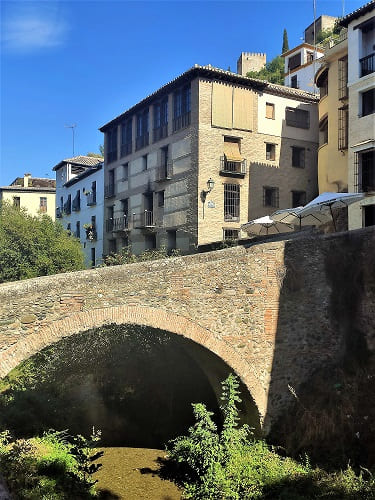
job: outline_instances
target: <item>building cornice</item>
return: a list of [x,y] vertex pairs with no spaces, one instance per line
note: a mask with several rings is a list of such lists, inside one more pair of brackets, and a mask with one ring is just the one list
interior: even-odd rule
[[300,90],[275,84],[259,79],[251,78],[217,68],[210,65],[202,66],[196,65],[169,82],[161,87],[156,91],[146,97],[130,108],[99,128],[100,132],[104,132],[114,125],[119,123],[142,109],[164,94],[173,90],[191,81],[195,78],[205,78],[211,80],[219,80],[227,83],[231,83],[241,85],[253,90],[282,96],[306,102],[318,102],[314,94]]
[[55,188],[45,187],[33,187],[13,186],[2,186],[1,188],[0,186],[0,191],[4,191],[21,192],[25,193],[28,192],[35,192],[50,193],[54,194],[57,190]]
[[373,10],[375,6],[375,0],[371,0],[371,1],[361,7],[350,13],[341,19],[338,24],[344,27],[348,27],[349,24],[354,20],[360,17]]

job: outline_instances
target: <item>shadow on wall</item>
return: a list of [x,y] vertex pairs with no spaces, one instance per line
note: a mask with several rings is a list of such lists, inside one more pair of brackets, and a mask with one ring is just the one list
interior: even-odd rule
[[[204,402],[209,410],[215,412],[217,423],[221,423],[219,413],[221,382],[232,371],[224,362],[211,352],[189,340],[163,330],[133,325],[112,325],[68,337],[45,349],[22,364],[8,378],[10,386],[6,388],[7,378],[0,385],[0,427],[8,428],[18,437],[28,437],[52,428],[59,430],[68,428],[70,433],[89,435],[93,425],[102,431],[102,444],[106,446],[123,446],[160,448],[170,439],[184,433],[194,421],[191,403]],[[242,418],[259,428],[259,420],[256,408],[246,388],[242,385]]]
[[[305,204],[317,196],[318,192],[317,153],[318,144],[310,141],[305,140],[310,129],[287,125],[284,117],[281,128],[281,136],[275,139],[270,136],[264,142],[264,150],[260,152],[260,157],[258,161],[251,161],[249,169],[249,177],[250,181],[249,192],[249,218],[254,219],[265,215],[269,215],[278,209],[282,209]],[[316,120],[312,113],[318,113],[312,107],[306,104],[300,104],[293,109],[309,113],[306,123],[311,126]],[[296,118],[295,123],[299,123],[299,118]]]
[[[342,234],[314,236],[285,243],[284,261],[276,271],[280,278],[280,289],[279,308],[273,312],[277,317],[277,326],[275,336],[275,346],[265,421],[266,430],[273,426],[271,436],[277,442],[283,442],[285,437],[277,433],[283,428],[282,421],[288,416],[280,411],[283,402],[289,407],[304,404],[298,399],[302,385],[306,393],[314,389],[309,386],[309,381],[313,375],[331,367],[339,367],[345,370],[362,370],[370,357],[375,355],[375,232],[372,227]],[[321,421],[316,423],[321,432],[316,438],[325,441],[330,434],[335,439],[335,421],[328,419],[332,429],[323,429],[328,420],[324,420],[324,407]],[[337,389],[337,380],[325,379],[325,386]],[[271,421],[269,414],[279,415],[279,422]],[[289,431],[293,430],[293,422],[289,422]],[[312,429],[298,429],[302,433]],[[295,429],[300,424],[296,420]]]

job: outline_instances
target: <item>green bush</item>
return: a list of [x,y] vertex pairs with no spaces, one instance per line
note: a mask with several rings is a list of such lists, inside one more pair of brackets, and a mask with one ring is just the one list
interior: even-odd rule
[[170,464],[174,470],[175,481],[184,487],[184,498],[198,500],[226,500],[275,499],[294,500],[326,498],[340,500],[351,500],[362,499],[371,500],[375,498],[375,480],[369,471],[364,471],[358,475],[349,467],[344,471],[329,474],[319,469],[312,469],[306,456],[301,463],[289,458],[282,457],[263,441],[252,440],[250,429],[245,425],[239,427],[237,405],[240,401],[237,380],[232,374],[222,384],[223,390],[221,410],[223,414],[223,424],[220,431],[212,419],[213,415],[203,404],[192,404],[196,422],[189,430],[187,436],[181,436],[169,442],[167,448]]
[[92,447],[93,443],[98,440],[98,434],[94,433],[91,441],[79,436],[73,438],[73,443],[68,442],[65,432],[48,431],[41,437],[26,439],[13,440],[7,430],[0,434],[0,465],[2,472],[13,495],[17,498],[28,500],[53,500],[88,499],[96,496],[92,474],[102,466],[93,462],[104,453],[95,451]]
[[104,266],[108,266],[128,264],[132,263],[148,261],[163,259],[180,255],[180,251],[177,249],[172,250],[170,256],[164,246],[162,246],[158,249],[150,249],[145,251],[138,255],[133,254],[132,251],[131,246],[123,247],[119,253],[112,253],[104,258],[103,262]]

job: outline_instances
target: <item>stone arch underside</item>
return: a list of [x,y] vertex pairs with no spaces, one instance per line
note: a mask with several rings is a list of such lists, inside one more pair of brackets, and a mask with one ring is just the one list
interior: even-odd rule
[[124,305],[113,307],[108,307],[86,311],[76,312],[68,316],[41,326],[36,332],[24,337],[0,353],[0,377],[4,377],[19,364],[40,351],[66,337],[92,329],[112,324],[132,324],[165,330],[191,340],[209,350],[222,359],[241,379],[249,391],[257,407],[261,420],[264,418],[265,410],[264,403],[264,393],[251,365],[239,354],[229,342],[218,337],[214,332],[201,326],[189,318],[161,309],[139,306]]

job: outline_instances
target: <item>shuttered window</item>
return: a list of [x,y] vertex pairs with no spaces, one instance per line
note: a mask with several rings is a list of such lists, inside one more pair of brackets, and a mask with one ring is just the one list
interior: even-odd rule
[[275,119],[275,107],[273,103],[266,103],[266,118],[271,119]]

